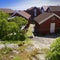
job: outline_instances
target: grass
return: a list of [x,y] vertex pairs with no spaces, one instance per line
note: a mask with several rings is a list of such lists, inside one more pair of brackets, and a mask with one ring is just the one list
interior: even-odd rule
[[46,54],[50,51],[48,50],[50,49],[44,48],[42,50],[41,48],[41,53]]
[[[41,52],[40,49],[35,49],[31,51],[27,51],[25,50],[28,46],[29,45],[30,45],[29,41],[25,41],[25,42],[22,43],[27,43],[27,45],[23,44],[22,46],[18,46],[20,47],[15,51],[19,51],[19,53],[18,54],[11,52],[15,49],[11,49],[6,47],[5,48],[0,50],[0,60],[32,60],[32,57],[38,60],[39,60],[38,56],[37,58],[36,55],[41,54],[47,54],[49,50],[47,48],[41,49]],[[11,58],[10,56],[15,56]],[[5,52],[6,52],[6,53],[5,54]]]
[[19,57],[21,56],[16,56],[12,59],[15,60],[23,60]]
[[[28,45],[23,44],[21,47],[20,45],[18,49],[11,49],[6,47],[0,50],[0,60],[31,60],[32,58],[30,57],[36,56],[34,55],[38,54],[38,49],[35,49],[29,52],[25,50],[28,46],[29,45],[30,45],[29,41],[25,41],[25,43]],[[12,51],[15,50],[20,52],[17,54]],[[10,57],[11,56],[13,57]]]
[[32,33],[30,29],[28,29],[27,34],[26,32],[27,36],[32,36]]
[[32,57],[36,57],[34,56],[37,55],[38,51],[37,49],[32,50],[34,51],[28,52],[24,50],[25,51],[21,51],[23,52],[18,55],[20,56],[22,60],[32,60],[31,56]]
[[[19,46],[17,50],[16,48],[16,50],[20,52],[20,53],[16,55],[16,53],[11,52],[15,49],[12,48],[13,49],[6,47],[2,49],[0,49],[0,60],[25,60],[23,59],[27,60],[28,59],[27,55],[29,54],[26,52],[23,51],[28,47],[26,46],[30,45],[32,43],[30,39],[28,38],[24,41],[1,41],[0,44],[13,44],[11,43],[16,44]],[[14,56],[14,58],[10,58],[10,56]],[[26,53],[28,54],[26,55],[25,56]],[[21,58],[20,59],[20,57],[21,57]]]
[[33,29],[33,25],[31,23],[26,34],[28,35],[26,36],[33,36],[32,29]]

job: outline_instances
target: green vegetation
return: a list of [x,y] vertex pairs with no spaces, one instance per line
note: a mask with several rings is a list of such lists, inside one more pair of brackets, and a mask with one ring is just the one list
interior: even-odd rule
[[15,22],[19,27],[20,28],[28,23],[28,21],[24,18],[16,16],[14,19],[11,19],[11,22]]
[[14,41],[17,40],[24,41],[26,38],[26,34],[25,36],[26,30],[21,30],[22,26],[25,26],[27,24],[27,20],[21,17],[16,17],[12,19],[8,22],[9,15],[3,12],[0,12],[0,40],[8,41],[11,40],[9,41],[14,40]]
[[0,11],[0,20],[4,19],[8,20],[7,19],[9,16],[10,15],[4,12]]
[[32,32],[30,28],[29,28],[26,34],[28,35],[26,36],[32,36]]
[[34,25],[30,24],[30,25],[26,34],[27,34],[28,38],[29,36],[33,36],[33,30],[32,32],[33,28]]
[[[21,29],[22,28],[22,26],[25,26],[28,23],[27,20],[21,17],[16,17],[8,21],[9,15],[7,13],[4,13],[4,12],[0,12],[0,39],[1,40],[0,43],[1,45],[4,45],[5,47],[0,49],[0,60],[31,60],[32,58],[30,58],[34,56],[35,57],[35,55],[37,55],[38,54],[38,49],[34,49],[35,50],[29,51],[29,48],[31,46],[32,47],[31,40],[28,38],[28,36],[32,36],[32,31],[30,31],[31,29],[29,28],[29,31],[26,33],[26,29]],[[13,47],[12,48],[9,48],[6,46],[7,44],[16,44],[18,46],[17,48],[13,48]],[[8,45],[11,46],[11,45]],[[28,48],[28,51],[27,51]],[[15,47],[15,46],[14,46]]]
[[57,38],[56,41],[55,40],[51,46],[51,48],[47,56],[47,59],[50,60],[60,60],[60,38]]
[[15,56],[17,57],[13,58],[13,60],[22,60],[19,56]]
[[14,53],[12,52],[13,50],[13,49],[5,47],[5,48],[0,49],[0,60],[10,60],[9,56]]

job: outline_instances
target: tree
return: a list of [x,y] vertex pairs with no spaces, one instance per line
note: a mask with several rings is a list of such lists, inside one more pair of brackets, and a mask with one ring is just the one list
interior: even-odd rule
[[5,34],[6,36],[6,31],[7,27],[6,29],[7,25],[7,21],[5,19],[1,19],[3,20],[0,20],[0,38],[2,38]]
[[0,11],[0,20],[5,19],[7,20],[9,16],[10,15],[4,12]]
[[19,17],[18,16],[14,18],[10,21],[16,22],[14,23],[17,23],[20,28],[28,23],[28,22],[25,18]]
[[60,38],[57,38],[56,41],[55,40],[51,46],[51,48],[47,56],[48,60],[60,60]]
[[7,27],[6,31],[5,32],[7,33],[3,38],[2,40],[14,40],[16,36],[17,32],[18,34],[19,26],[14,22],[8,22],[6,27]]
[[9,33],[13,33],[13,34],[17,32],[18,32],[19,28],[19,26],[14,22],[8,22],[7,31]]
[[27,20],[21,17],[16,17],[12,19],[12,20],[8,22],[8,19],[9,15],[3,12],[0,12],[0,39],[3,40],[25,40],[25,30],[21,30],[21,28],[22,26],[27,24]]
[[8,35],[12,33],[13,34],[17,32],[18,32],[19,28],[19,26],[14,22],[9,22],[6,20],[0,20],[0,39],[4,38],[3,37]]

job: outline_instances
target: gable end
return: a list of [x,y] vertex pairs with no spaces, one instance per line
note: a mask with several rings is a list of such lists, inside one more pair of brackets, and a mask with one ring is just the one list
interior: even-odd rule
[[60,18],[60,16],[57,15],[53,13],[53,14],[41,21],[39,24],[41,24],[49,19],[54,16],[56,16],[59,20]]

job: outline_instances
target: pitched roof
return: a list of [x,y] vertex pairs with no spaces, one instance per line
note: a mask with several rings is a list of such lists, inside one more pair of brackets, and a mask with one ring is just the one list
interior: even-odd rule
[[21,11],[18,13],[27,19],[28,19],[32,16],[31,15],[24,11]]
[[48,8],[52,11],[60,11],[60,6],[49,6]]
[[53,13],[44,13],[42,14],[41,14],[34,19],[38,24],[40,24],[44,22],[50,18],[54,16],[58,17],[60,20],[60,16],[57,15]]
[[22,16],[27,19],[28,19],[32,16],[31,15],[24,11],[16,11],[12,14],[15,15],[16,13]]
[[27,9],[28,10],[33,10],[34,8],[41,9],[38,7],[32,7]]
[[7,13],[12,13],[15,12],[11,9],[4,8],[0,8],[0,11]]
[[48,7],[49,6],[43,6],[40,8],[45,10],[43,11],[46,11]]

